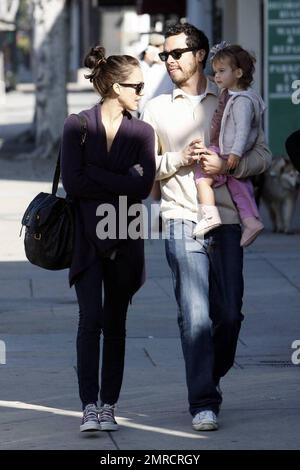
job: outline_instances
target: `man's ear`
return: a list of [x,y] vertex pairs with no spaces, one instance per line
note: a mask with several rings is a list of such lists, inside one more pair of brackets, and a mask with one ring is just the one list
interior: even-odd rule
[[197,51],[196,56],[199,61],[200,62],[202,63],[206,54],[206,51],[203,49],[199,49],[201,50]]
[[114,83],[112,86],[113,91],[119,96],[120,94],[120,85],[118,83]]

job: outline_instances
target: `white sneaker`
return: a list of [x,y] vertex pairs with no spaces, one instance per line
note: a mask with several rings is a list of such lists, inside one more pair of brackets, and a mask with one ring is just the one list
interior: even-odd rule
[[115,405],[104,404],[101,408],[100,410],[99,419],[101,431],[117,431],[119,427],[115,419],[114,415]]
[[80,431],[82,432],[86,432],[101,431],[100,422],[99,424],[98,415],[98,409],[95,404],[91,403],[91,404],[86,405],[83,412],[82,423],[80,426]]
[[192,427],[197,431],[210,431],[217,430],[218,428],[217,416],[216,415],[213,411],[209,410],[205,410],[200,412],[195,415],[192,421]]
[[198,237],[203,237],[206,233],[222,224],[220,217],[219,212],[216,206],[200,204],[199,208],[199,218],[201,219],[196,225],[193,232],[193,236]]

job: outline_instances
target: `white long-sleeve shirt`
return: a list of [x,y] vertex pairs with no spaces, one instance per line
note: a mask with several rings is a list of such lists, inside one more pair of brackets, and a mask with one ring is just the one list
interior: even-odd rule
[[[207,87],[202,99],[195,108],[188,98],[177,88],[170,94],[161,95],[149,101],[145,107],[143,119],[154,127],[156,138],[156,178],[160,183],[162,197],[161,204],[161,210],[163,219],[180,218],[197,221],[198,198],[194,177],[194,165],[188,166],[183,166],[181,152],[193,139],[202,138],[207,146],[209,145],[211,120],[217,105],[218,90],[215,84],[207,79]],[[234,175],[239,178],[247,177],[265,171],[271,163],[271,154],[265,143],[263,134],[261,130],[254,148],[242,159]],[[214,189],[216,204],[220,213],[222,223],[229,224],[240,223],[239,216],[226,185]]]

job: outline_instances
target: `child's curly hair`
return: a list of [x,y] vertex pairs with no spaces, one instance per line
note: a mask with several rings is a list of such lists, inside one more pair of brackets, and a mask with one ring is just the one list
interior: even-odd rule
[[256,60],[254,56],[240,46],[238,45],[229,45],[216,52],[211,61],[212,65],[220,60],[227,58],[229,59],[232,69],[240,68],[243,73],[242,77],[238,79],[238,86],[244,89],[249,87],[253,81],[253,75],[255,71],[255,64]]

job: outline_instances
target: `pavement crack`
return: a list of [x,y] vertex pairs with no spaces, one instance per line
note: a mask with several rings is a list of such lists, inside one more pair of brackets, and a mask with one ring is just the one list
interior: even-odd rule
[[289,277],[273,264],[269,259],[264,256],[260,257],[281,276],[293,287],[299,292],[300,292],[300,290],[299,286],[292,281],[291,280]]
[[234,363],[234,368],[244,369],[244,367],[235,360]]
[[238,340],[242,345],[248,347],[248,346],[239,336]]
[[108,432],[108,434],[112,442],[116,448],[116,450],[120,450],[120,449],[117,443],[112,434],[112,432]]
[[157,279],[153,279],[154,283],[157,285],[160,290],[170,298],[171,298],[171,296],[170,292],[166,289],[160,284],[155,280]]
[[143,350],[146,356],[154,367],[157,367],[157,365],[152,358],[146,348],[143,348]]

